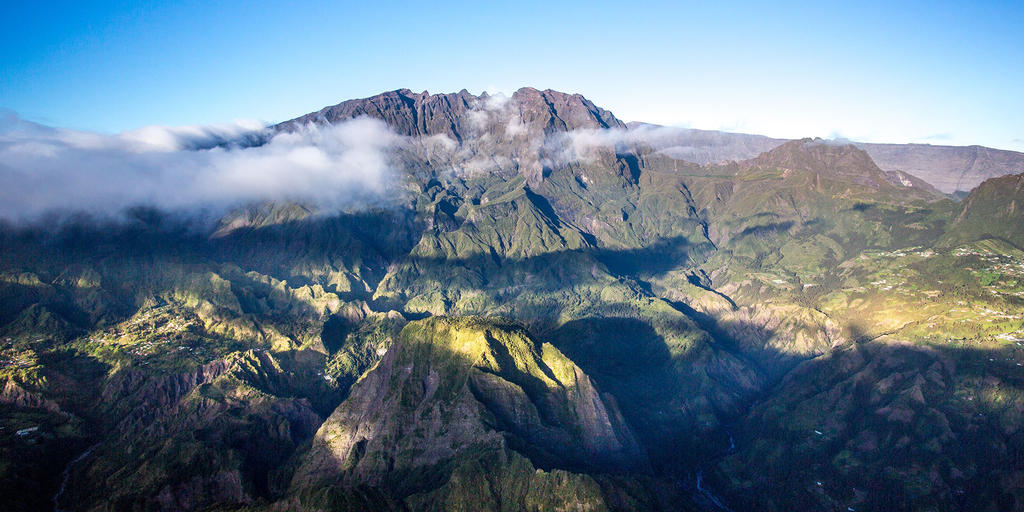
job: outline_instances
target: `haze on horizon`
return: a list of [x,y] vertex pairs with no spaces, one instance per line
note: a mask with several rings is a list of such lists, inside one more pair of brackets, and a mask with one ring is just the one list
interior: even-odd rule
[[450,93],[462,89],[510,92],[524,85],[580,93],[624,120],[750,133],[789,138],[816,136],[874,142],[980,145],[1024,151],[1024,95],[1019,94],[1024,78],[1024,6],[1018,3],[940,3],[894,6],[879,1],[854,5],[757,3],[733,6],[639,2],[626,6],[528,3],[513,7],[451,3],[428,5],[382,4],[363,6],[307,2],[299,6],[234,1],[213,5],[189,1],[178,5],[78,3],[7,5],[0,19],[0,105],[25,119],[46,125],[112,133],[153,125],[204,125],[240,119],[285,120],[345,100],[400,88]]

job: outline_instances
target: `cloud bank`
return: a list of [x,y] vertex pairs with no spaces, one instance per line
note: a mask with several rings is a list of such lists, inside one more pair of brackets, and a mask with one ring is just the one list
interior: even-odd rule
[[[115,135],[52,128],[32,123],[8,114],[0,122],[0,218],[16,221],[32,219],[42,214],[82,212],[109,217],[134,206],[149,206],[169,211],[220,210],[258,201],[299,201],[327,208],[342,208],[361,204],[382,196],[394,180],[389,150],[401,140],[380,121],[363,118],[325,127],[309,125],[294,132],[269,134],[260,123],[246,122],[227,125],[182,127],[150,127]],[[226,141],[266,141],[263,145],[242,147]]]

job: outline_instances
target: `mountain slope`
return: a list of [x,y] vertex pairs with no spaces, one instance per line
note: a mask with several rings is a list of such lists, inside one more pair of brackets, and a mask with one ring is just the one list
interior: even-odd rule
[[962,203],[962,207],[951,227],[945,243],[971,241],[989,238],[998,238],[1009,242],[1020,248],[1024,247],[1024,212],[1020,209],[1024,207],[1024,174],[1017,174],[987,180],[971,192]]
[[[476,460],[506,460],[499,471],[511,471],[523,455],[543,468],[643,471],[647,460],[610,396],[600,394],[582,370],[549,344],[538,344],[513,325],[490,321],[436,317],[407,325],[387,355],[353,387],[351,395],[322,425],[292,482],[292,494],[316,495],[315,488],[354,488],[370,486],[398,501],[408,499],[422,503],[435,499],[475,501],[479,496],[455,496],[457,482],[452,480]],[[602,503],[601,492],[593,480],[560,472],[573,482],[555,507],[592,508]],[[525,506],[530,497],[512,489],[537,485],[555,475],[531,471],[523,483],[501,482],[494,498],[506,508],[513,502]]]

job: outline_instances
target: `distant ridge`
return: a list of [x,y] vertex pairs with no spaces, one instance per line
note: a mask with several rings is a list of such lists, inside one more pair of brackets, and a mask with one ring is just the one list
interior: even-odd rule
[[739,161],[753,158],[786,142],[788,139],[780,139],[759,135],[676,127],[670,127],[640,122],[630,122],[626,124],[630,130],[650,133],[649,141],[653,147],[670,157],[700,164],[716,163],[726,161]]
[[[978,146],[950,146],[922,144],[852,143],[865,150],[883,171],[902,171],[924,180],[942,192],[950,195],[958,191],[969,191],[987,179],[1024,171],[1024,153]],[[631,130],[645,130],[658,134],[650,139],[655,148],[671,157],[702,164],[733,160],[750,159],[787,141],[759,135],[719,131],[669,127],[637,122],[627,123]]]
[[1024,153],[981,146],[953,146],[918,144],[888,144],[858,143],[857,145],[865,149],[883,170],[901,170],[916,176],[929,182],[944,193],[953,193],[959,191],[970,191],[989,178],[1024,172]]

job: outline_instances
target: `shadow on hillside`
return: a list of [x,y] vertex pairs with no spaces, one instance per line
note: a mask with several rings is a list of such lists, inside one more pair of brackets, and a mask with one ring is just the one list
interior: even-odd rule
[[[219,238],[209,238],[209,228],[197,220],[177,218],[141,209],[125,220],[101,221],[84,217],[62,220],[54,225],[0,226],[0,244],[3,248],[0,270],[15,275],[28,271],[40,278],[38,284],[31,286],[14,282],[0,283],[0,294],[7,298],[0,309],[0,318],[6,324],[34,303],[42,304],[75,327],[83,329],[96,320],[96,307],[102,305],[106,325],[131,318],[148,298],[171,292],[208,272],[218,272],[244,289],[238,298],[246,312],[265,312],[267,300],[287,301],[293,314],[313,313],[304,301],[278,295],[272,286],[246,275],[251,270],[286,282],[290,288],[317,283],[306,276],[321,276],[319,283],[330,292],[336,289],[325,277],[335,271],[358,275],[373,287],[385,274],[389,266],[411,251],[417,226],[407,218],[407,212],[382,211],[319,217],[256,228],[241,228]],[[95,272],[99,287],[81,288],[66,280],[68,272]],[[342,300],[369,299],[370,292],[356,288],[350,291],[337,291]],[[241,273],[221,267],[226,264],[239,266]]]
[[672,363],[672,356],[662,337],[647,323],[638,319],[609,317],[611,318],[587,318],[564,323],[550,335],[551,341],[589,374],[599,374],[605,377],[620,378],[642,374],[656,379],[655,374]]
[[604,248],[595,246],[578,249],[547,251],[542,248],[537,255],[502,257],[490,252],[486,253],[478,252],[466,256],[450,257],[437,257],[410,255],[404,259],[421,273],[434,272],[443,273],[445,268],[461,268],[483,270],[502,269],[511,273],[549,270],[554,265],[565,262],[565,256],[586,256],[598,261],[608,267],[613,272],[622,274],[661,275],[667,272],[700,263],[708,249],[707,244],[693,244],[685,237],[679,236],[656,241],[641,248]]
[[651,455],[652,462],[659,471],[674,474],[686,471],[699,461],[721,452],[729,438],[718,433],[752,405],[755,400],[774,385],[781,374],[801,360],[765,354],[749,349],[745,354],[731,333],[754,329],[740,323],[710,330],[711,340],[689,351],[674,354],[667,340],[646,321],[627,317],[591,317],[567,322],[544,337],[576,362],[601,388],[614,396]]
[[237,228],[222,236],[213,238],[207,221],[162,214],[148,209],[137,209],[132,216],[118,220],[98,220],[83,216],[57,221],[52,225],[42,223],[31,225],[0,224],[0,235],[5,257],[0,264],[0,270],[11,271],[26,268],[45,270],[56,275],[67,267],[78,265],[114,266],[143,262],[168,260],[180,263],[221,263],[236,262],[246,270],[255,270],[282,280],[303,278],[293,270],[340,261],[346,263],[359,262],[381,273],[387,264],[409,253],[423,227],[410,217],[411,212],[399,209],[320,215],[261,226]]
[[881,336],[872,341],[863,340],[802,363],[734,425],[735,448],[704,468],[713,470],[707,480],[735,509],[814,510],[849,507],[858,510],[1016,510],[1024,504],[1024,487],[1016,477],[1024,472],[1024,420],[1018,410],[1024,399],[1024,348],[1014,344],[992,345],[964,342],[942,346],[911,345]]
[[[805,408],[805,416],[828,416],[818,405],[825,388],[861,400],[892,375],[916,374],[926,383],[935,380],[928,370],[939,363],[938,375],[947,383],[959,373],[946,370],[946,360],[983,382],[993,378],[1016,392],[1023,386],[1019,366],[993,363],[1008,355],[1001,351],[964,347],[926,350],[907,346],[899,357],[880,350],[860,354],[883,369],[858,379],[854,370],[865,366],[829,354],[786,371],[800,361],[767,348],[757,355],[737,341],[735,333],[761,329],[755,325],[720,326],[717,319],[676,300],[668,303],[712,336],[708,351],[694,351],[699,360],[672,357],[672,348],[650,321],[597,310],[601,304],[587,304],[585,316],[560,323],[554,308],[547,313],[552,326],[542,341],[550,340],[592,377],[598,388],[613,395],[665,474],[684,478],[721,453],[729,453],[725,428],[741,428],[739,453],[761,440],[766,443],[744,456],[744,463],[754,468],[763,457],[778,461],[751,490],[735,489],[730,497],[756,504],[767,498],[776,484],[795,497],[806,491],[809,470],[831,464],[842,451],[786,451],[788,446],[800,447],[809,436],[804,428],[797,439],[789,437],[788,426],[801,418],[778,413]],[[454,258],[410,257],[418,227],[407,223],[408,217],[366,213],[240,229],[214,241],[184,227],[165,226],[158,220],[114,230],[93,226],[73,226],[57,233],[5,232],[3,270],[33,270],[50,283],[69,265],[92,265],[102,269],[102,278],[115,281],[124,267],[142,261],[146,268],[159,269],[164,260],[188,265],[198,273],[227,262],[297,284],[313,283],[302,272],[334,265],[362,268],[367,281],[375,285],[389,269],[408,263],[407,282],[426,288],[443,288],[454,275],[470,275],[473,284],[462,289],[467,292],[533,286],[542,291],[561,291],[598,279],[594,269],[604,265],[612,276],[643,292],[643,279],[685,269],[702,261],[708,246],[691,244],[685,237],[664,238],[639,249],[614,249],[595,247],[506,258],[490,253]],[[948,428],[984,448],[976,454],[988,464],[960,488],[996,502],[1023,503],[1017,495],[992,494],[993,482],[1011,481],[1017,473],[999,473],[996,466],[1024,472],[1019,423],[1000,419],[981,424],[946,413]],[[908,429],[944,424],[923,409],[913,411],[924,419],[908,426],[901,419],[877,421],[854,408],[836,416],[859,426],[844,431],[854,440],[860,431],[885,430],[873,443],[887,448],[878,450],[871,473],[891,480],[866,480],[865,490],[881,495],[904,492],[895,487],[901,478],[916,481],[932,477],[898,472],[928,454],[900,444]],[[950,456],[954,463],[937,462],[934,469],[945,482],[967,462],[953,455],[954,444],[934,444],[922,433],[914,443]],[[936,386],[924,405],[941,411],[956,399],[957,386]],[[322,334],[325,346],[342,338],[353,326],[327,322]],[[1000,400],[974,401],[984,417],[1015,410]],[[850,325],[850,338],[864,345],[880,344],[868,326]],[[857,478],[835,468],[829,488],[852,487]],[[240,427],[237,440],[243,450],[258,449],[248,430]],[[781,361],[778,379],[757,367],[764,360]],[[53,304],[66,304],[69,318],[77,314],[78,303],[58,293]],[[4,316],[7,320],[30,306],[31,300],[16,303]],[[309,313],[306,302],[285,298],[295,308],[291,315]],[[9,290],[15,295],[32,293],[35,288],[18,285]],[[270,286],[260,284],[256,299],[271,295]],[[731,475],[722,475],[716,483],[726,490]],[[514,303],[520,296],[511,292],[500,299]],[[701,429],[701,422],[713,420],[719,427]],[[376,305],[379,309],[404,306],[399,303]],[[784,447],[785,457],[779,456],[773,444]],[[796,507],[821,504],[797,500]],[[859,442],[844,448],[855,453]],[[916,396],[912,384],[904,395]],[[551,205],[539,203],[547,215]],[[680,323],[672,329],[692,329]],[[258,427],[274,428],[271,421]]]
[[[197,272],[211,271],[221,273],[220,264],[238,265],[243,274],[229,277],[253,288],[256,298],[268,296],[269,288],[243,275],[251,270],[287,282],[289,287],[318,284],[345,300],[370,300],[374,289],[389,270],[406,264],[405,278],[413,285],[425,277],[443,284],[453,275],[466,276],[465,291],[490,287],[496,268],[508,285],[530,282],[549,291],[572,286],[580,279],[587,280],[593,264],[603,265],[614,275],[648,278],[701,263],[714,248],[708,244],[693,244],[683,236],[658,240],[641,248],[609,248],[592,246],[577,250],[544,250],[528,256],[501,257],[491,252],[452,258],[409,255],[423,229],[408,211],[389,210],[293,220],[261,227],[239,228],[219,238],[208,238],[190,221],[162,217],[151,212],[127,224],[99,223],[83,220],[46,229],[14,228],[0,229],[0,241],[4,242],[5,256],[1,269],[11,272],[30,270],[48,284],[72,266],[98,270],[104,289],[117,285],[126,268],[146,279],[167,265]],[[338,291],[327,277],[336,271],[360,276],[370,290]],[[137,301],[128,285],[114,290],[126,305]],[[402,301],[377,304],[376,309],[403,309]],[[549,203],[538,200],[541,209],[553,216]],[[137,308],[122,312],[127,319]],[[248,311],[260,309],[249,303]],[[3,312],[10,319],[16,312]]]
[[[149,374],[144,366],[128,366],[92,376],[93,395],[78,405],[86,408],[95,445],[69,472],[69,483],[61,503],[99,503],[118,505],[146,503],[204,503],[208,506],[240,505],[252,499],[265,500],[278,496],[288,484],[280,482],[291,457],[303,449],[324,420],[341,401],[342,393],[328,386],[317,369],[322,368],[323,355],[304,351],[268,352],[260,349],[236,353],[178,373]],[[236,472],[237,484],[219,477],[224,471]],[[242,485],[242,495],[232,491],[233,485]]]
[[[886,498],[852,503],[857,510],[915,507],[930,498],[938,508],[951,504],[968,505],[961,493],[988,504],[1020,504],[1019,489],[999,490],[991,483],[1013,477],[1024,452],[1020,437],[1005,432],[1014,425],[1013,410],[998,399],[973,401],[983,421],[954,414],[962,400],[951,380],[965,376],[976,379],[979,387],[996,378],[995,388],[1019,393],[1024,386],[1023,372],[1008,357],[1020,358],[1019,350],[990,350],[964,346],[930,350],[911,346],[874,349],[881,341],[867,342],[870,326],[850,326],[851,337],[869,347],[853,360],[833,353],[800,365],[775,388],[768,383],[760,392],[745,395],[745,404],[752,406],[751,412],[736,412],[719,405],[719,393],[728,393],[730,370],[715,360],[700,362],[721,372],[694,377],[685,383],[700,409],[678,411],[670,418],[659,417],[660,408],[674,405],[662,397],[679,392],[680,379],[671,373],[674,361],[665,341],[648,321],[624,317],[590,317],[567,322],[539,341],[551,341],[590,375],[599,389],[613,395],[654,460],[660,477],[676,479],[680,488],[697,494],[692,475],[701,468],[710,472],[721,455],[734,457],[771,478],[755,482],[753,489],[734,489],[729,482],[733,472],[705,476],[704,487],[713,486],[716,495],[736,509],[772,501],[798,508],[820,508],[814,478],[825,479],[824,492],[837,493],[852,487]],[[948,466],[940,466],[941,484],[929,483],[938,495],[916,495],[906,487],[917,477],[911,472],[936,449],[960,471],[973,463],[976,475],[956,480]],[[943,386],[924,387],[925,404],[872,405],[872,395],[880,382],[894,375],[909,384],[890,395],[897,401],[913,395],[917,374],[927,383],[941,377]],[[865,469],[845,473],[832,463],[846,450],[856,454],[864,440],[857,437],[862,432],[879,432],[873,441],[881,447],[862,459]],[[253,459],[253,472],[244,474],[261,496],[280,497],[279,474],[270,475],[270,462]],[[807,448],[807,439],[815,439],[812,427],[795,434],[792,427],[807,417],[829,425],[832,416],[845,423],[834,440]],[[257,423],[234,426],[231,448],[242,453],[261,449],[262,424]],[[516,448],[538,467],[574,469],[557,463],[559,458],[524,446]],[[816,405],[820,394],[851,397],[851,407],[836,411]],[[720,427],[710,430],[695,428],[692,421],[702,410],[721,415]],[[878,408],[904,406],[917,418],[909,423],[877,414]],[[720,343],[728,335],[709,318],[691,311],[690,315]],[[929,436],[942,435],[928,429],[944,422],[960,438],[933,446]],[[207,450],[220,450],[220,436],[201,439]],[[287,459],[278,452],[268,461],[283,465]],[[765,445],[782,447],[784,456],[763,449]],[[938,409],[947,419],[936,420],[929,409]],[[908,435],[913,442],[909,448],[898,441]],[[968,456],[958,454],[966,442]],[[735,452],[728,448],[735,435]],[[866,377],[857,377],[873,365]]]
[[795,225],[794,221],[779,222],[748,226],[738,233],[735,237],[753,236],[762,239],[770,238],[782,232],[786,232]]
[[[1003,484],[1023,470],[1024,438],[1019,433],[1022,420],[1012,404],[992,394],[995,389],[1024,401],[1024,374],[1015,363],[1024,359],[1021,348],[921,347],[884,340],[852,344],[800,364],[773,389],[751,399],[751,409],[731,417],[732,423],[711,431],[695,429],[682,422],[667,422],[662,425],[675,430],[676,442],[644,443],[657,468],[654,481],[672,481],[674,488],[699,503],[709,502],[708,495],[735,509],[789,509],[812,510],[851,506],[857,510],[949,508],[1011,510],[1020,504],[1024,486]],[[664,349],[664,342],[648,323],[628,318],[592,318],[569,322],[543,340],[554,343],[592,378],[601,391],[611,392],[637,434],[649,435],[646,417],[657,416],[661,394],[672,388],[659,369],[671,359]],[[412,489],[420,493],[448,481],[452,465],[423,467],[417,475],[405,471],[385,475],[384,481],[401,482],[413,478],[426,486]],[[542,469],[582,470],[521,438],[508,445]],[[351,477],[333,484],[339,490],[357,488]],[[497,425],[505,432],[517,430],[508,422]],[[699,393],[714,392],[704,383]],[[461,458],[459,464],[477,464]],[[913,397],[922,392],[923,401]],[[501,475],[502,468],[490,468]]]
[[[442,487],[448,491],[473,493],[458,497],[474,504],[473,509],[491,510],[477,494],[482,491],[502,504],[502,509],[527,507],[525,492],[552,477],[577,487],[577,476],[557,471],[588,473],[608,482],[604,499],[620,499],[617,493],[628,492],[632,499],[657,502],[660,484],[652,479],[644,448],[637,451],[631,440],[630,428],[615,412],[618,401],[604,391],[589,371],[590,381],[542,345],[547,340],[532,338],[525,344],[509,343],[506,332],[526,333],[515,323],[500,319],[476,320],[435,317],[427,321],[460,323],[458,340],[411,324],[381,362],[353,388],[351,408],[333,418],[333,431],[344,433],[332,442],[316,441],[292,479],[291,492],[305,500],[319,499],[352,501],[369,485],[374,493],[401,500],[417,494],[417,500],[433,500],[432,492]],[[547,500],[573,499],[572,489],[557,488]],[[673,486],[675,508],[665,505],[645,509],[675,510],[686,496]],[[609,320],[619,328],[644,330],[643,325],[624,320]],[[482,324],[487,348],[479,348],[480,339],[470,331]],[[442,423],[439,429],[431,423],[438,418],[458,418],[459,424]],[[643,333],[653,344],[657,338],[649,328]],[[379,399],[390,406],[385,409],[374,404]],[[430,459],[417,456],[424,452],[436,454]],[[615,488],[615,480],[626,482],[626,487]]]

